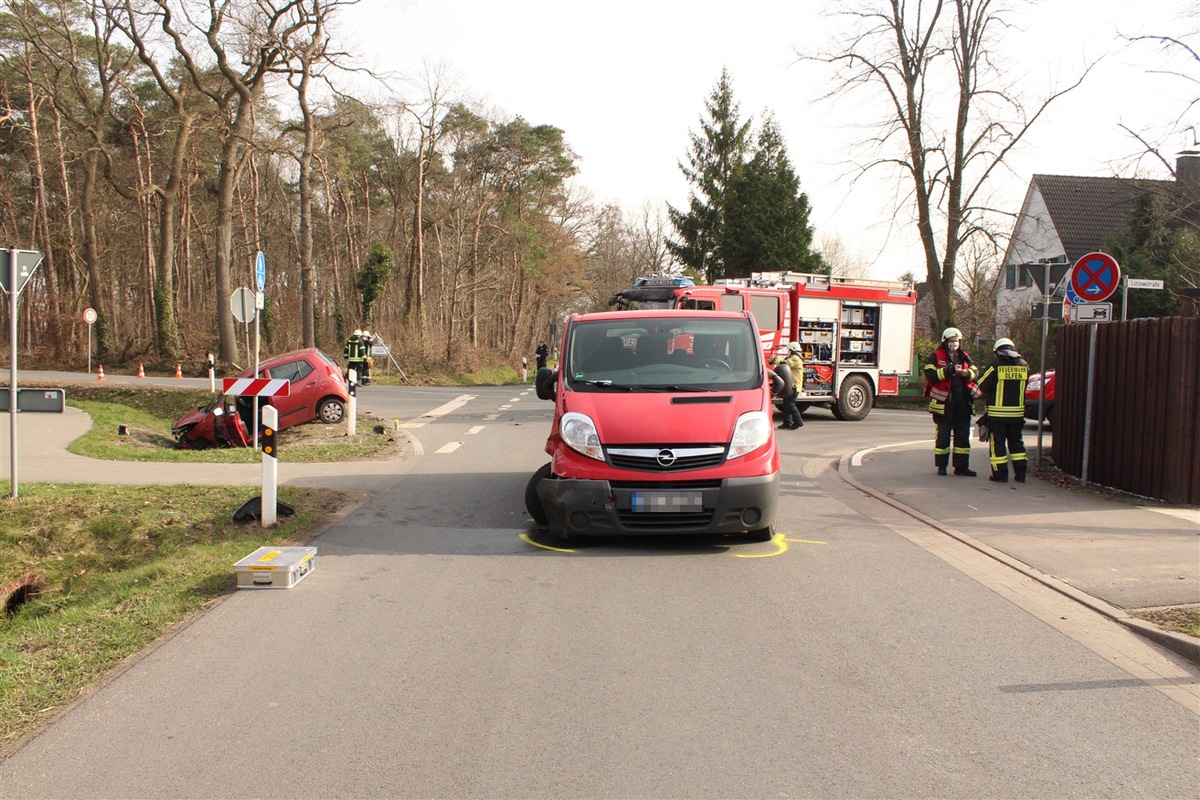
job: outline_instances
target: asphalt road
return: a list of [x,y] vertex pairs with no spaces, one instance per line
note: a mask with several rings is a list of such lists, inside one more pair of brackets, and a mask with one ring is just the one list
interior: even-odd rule
[[[5,797],[1028,797],[1192,797],[1200,780],[1197,712],[1163,692],[1152,674],[1098,645],[1115,625],[1059,606],[996,564],[980,564],[876,500],[840,482],[833,468],[840,456],[873,444],[927,437],[926,415],[878,410],[862,423],[838,423],[824,411],[811,411],[802,430],[781,433],[784,456],[782,537],[762,545],[724,539],[601,540],[553,550],[539,544],[521,503],[526,479],[541,463],[551,407],[525,388],[414,389],[375,386],[362,393],[363,407],[400,422],[410,446],[406,458],[324,478],[331,485],[367,485],[375,492],[363,506],[318,537],[318,568],[292,591],[238,591],[131,666],[0,765],[0,796]],[[1133,649],[1148,663],[1160,657],[1150,644],[1122,643]]]

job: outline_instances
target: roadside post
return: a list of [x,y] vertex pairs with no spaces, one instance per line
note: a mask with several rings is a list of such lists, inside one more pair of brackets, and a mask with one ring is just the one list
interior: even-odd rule
[[9,412],[10,422],[11,500],[18,498],[17,432],[17,414],[20,410],[19,402],[17,364],[18,328],[17,324],[18,306],[18,296],[42,261],[43,255],[40,251],[22,250],[11,248],[0,252],[0,287],[9,296],[10,346]]
[[207,358],[207,362],[210,385],[210,392],[216,392],[215,377],[215,361],[213,353],[208,353]]
[[93,308],[89,307],[83,313],[83,318],[88,327],[87,360],[88,361],[87,374],[91,375],[92,345],[92,326],[97,320],[97,313]]
[[[264,253],[260,250],[256,253],[255,268],[255,280],[256,290],[254,296],[255,305],[254,324],[254,377],[258,377],[260,347],[260,312],[264,307],[264,290],[266,278],[266,265]],[[256,403],[254,410],[253,424],[255,433],[253,446],[257,449],[259,445],[258,438],[259,420],[258,407]]]
[[276,431],[278,420],[278,411],[275,407],[267,405],[262,409],[263,426],[262,449],[262,507],[261,522],[263,528],[275,525],[277,518],[277,500],[278,466]]
[[356,433],[356,419],[357,415],[356,408],[357,371],[352,368],[348,370],[348,393],[349,399],[347,408],[348,420],[348,436],[354,437]]
[[[257,320],[257,295],[246,287],[240,287],[233,292],[231,299],[231,309],[235,320],[246,325],[247,351],[250,352],[248,323]],[[257,450],[258,444],[258,415],[256,406],[253,419],[254,430],[253,435],[253,445]],[[258,378],[257,350],[254,354],[254,378]],[[256,340],[257,338],[257,324],[256,326]]]
[[[1112,320],[1112,304],[1105,302],[1115,291],[1120,282],[1120,266],[1113,257],[1100,251],[1084,255],[1077,261],[1072,271],[1070,281],[1071,288],[1085,301],[1074,307],[1074,322],[1105,323]],[[1088,364],[1081,476],[1079,485],[1087,487],[1089,469],[1097,329],[1094,323],[1089,331]]]
[[[1038,284],[1043,294],[1043,303],[1034,305],[1032,318],[1041,319],[1042,325],[1039,367],[1045,381],[1046,367],[1045,363],[1050,317],[1058,311],[1056,318],[1062,319],[1062,304],[1051,304],[1051,299],[1057,292],[1057,287],[1065,281],[1060,276],[1056,282],[1052,282],[1052,266],[1062,270],[1066,269],[1066,265],[1054,259],[1041,259],[1036,263],[1028,263],[1022,265],[1028,272],[1031,279]],[[1038,432],[1035,465],[1040,467],[1042,462],[1043,444],[1043,422],[1044,416],[1043,399],[1039,397],[1038,420]],[[1032,269],[1039,264],[1044,268],[1040,281],[1038,274]],[[1068,279],[1065,283],[1070,284]]]
[[526,383],[528,379],[528,360],[527,356],[522,356],[521,363],[522,361],[522,384]]

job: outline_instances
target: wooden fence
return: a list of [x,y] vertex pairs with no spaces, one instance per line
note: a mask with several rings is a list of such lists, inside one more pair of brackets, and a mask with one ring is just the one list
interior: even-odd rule
[[[1087,456],[1087,481],[1175,504],[1200,505],[1200,317],[1172,317],[1095,325],[1095,358],[1092,372],[1090,440]],[[1059,329],[1054,420],[1053,457],[1056,465],[1069,474],[1083,478],[1085,415],[1088,403],[1089,343],[1093,323],[1064,325]]]

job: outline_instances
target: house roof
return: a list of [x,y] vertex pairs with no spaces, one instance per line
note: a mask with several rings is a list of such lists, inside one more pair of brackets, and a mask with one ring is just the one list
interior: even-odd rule
[[1117,178],[1091,177],[1035,174],[1032,179],[1043,199],[1048,213],[1066,252],[1067,262],[1072,264],[1084,255],[1101,249],[1105,238],[1128,222],[1132,215],[1135,199],[1149,191],[1170,191],[1175,182],[1162,180],[1132,180]]

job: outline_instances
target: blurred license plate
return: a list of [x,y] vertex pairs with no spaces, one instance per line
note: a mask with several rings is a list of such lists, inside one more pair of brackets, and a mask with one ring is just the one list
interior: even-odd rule
[[650,492],[632,492],[632,511],[649,513],[662,512],[703,511],[703,494],[699,492],[673,491],[652,491]]

